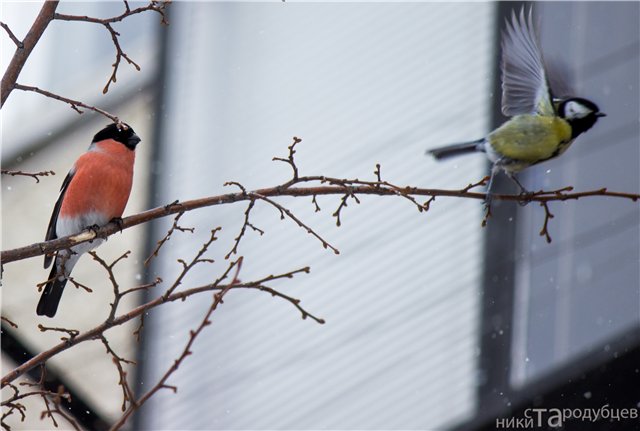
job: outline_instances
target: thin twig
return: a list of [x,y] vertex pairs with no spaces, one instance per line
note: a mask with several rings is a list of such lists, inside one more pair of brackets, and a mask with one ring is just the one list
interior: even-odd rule
[[[291,278],[300,273],[308,273],[308,267],[266,277],[254,281],[223,285],[220,278],[213,283],[201,286],[174,292],[168,296],[162,295],[129,311],[117,316],[111,321],[106,321],[95,327],[60,343],[40,353],[7,373],[0,381],[3,388],[30,370],[42,364],[54,356],[78,344],[88,341],[98,339],[104,332],[113,327],[118,326],[137,318],[157,307],[167,303],[184,300],[192,296],[205,292],[217,291],[228,286],[233,289],[248,288],[254,288],[258,285],[263,285],[271,281]],[[68,331],[61,328],[56,328],[64,332]]]
[[297,137],[293,137],[293,143],[288,147],[289,153],[287,158],[273,157],[272,161],[280,161],[289,164],[293,171],[292,178],[289,182],[285,183],[282,187],[287,187],[294,184],[298,180],[299,176],[298,169],[294,157],[296,152],[295,149],[296,145],[300,143],[302,139]]
[[319,240],[325,249],[329,248],[336,254],[340,253],[338,249],[333,246],[291,212],[290,210],[271,199],[258,193],[253,192],[249,194],[256,198],[266,202],[272,206],[279,210],[280,214],[281,220],[285,219],[285,216],[294,221],[297,225],[305,230],[309,234],[310,234]]
[[58,5],[58,0],[44,1],[37,16],[22,42],[22,45],[17,48],[7,67],[0,83],[0,108],[3,107],[7,99],[15,87],[18,78],[27,60],[46,29],[54,17],[55,11]]
[[244,236],[247,228],[249,228],[256,232],[258,232],[261,236],[264,235],[264,231],[251,223],[249,219],[252,210],[255,204],[255,200],[251,200],[245,211],[243,224],[240,230],[238,236],[234,240],[234,244],[229,252],[225,255],[225,259],[229,259],[231,255],[236,254],[241,240]]
[[116,279],[114,272],[114,267],[121,261],[125,259],[130,255],[131,251],[129,249],[110,264],[107,264],[103,259],[99,257],[95,251],[90,251],[88,252],[96,262],[98,262],[106,271],[114,292],[114,300],[111,304],[110,311],[106,321],[112,321],[116,314],[120,302],[122,298],[126,293],[120,293],[119,284]]
[[119,380],[118,384],[121,386],[123,394],[123,400],[121,405],[121,409],[124,413],[127,407],[127,403],[135,402],[135,396],[133,391],[127,381],[127,373],[124,369],[123,364],[128,365],[135,365],[135,361],[128,360],[120,356],[113,350],[103,333],[100,337],[101,342],[105,347],[108,354],[112,357],[112,361],[117,369]]
[[121,47],[119,39],[120,34],[113,28],[112,24],[123,20],[129,16],[147,11],[154,11],[161,15],[162,22],[166,24],[165,9],[169,1],[161,2],[151,1],[148,5],[131,10],[127,2],[124,3],[125,7],[125,11],[120,15],[113,17],[104,19],[86,16],[71,15],[56,13],[53,19],[66,21],[87,22],[102,25],[109,33],[116,51],[116,56],[115,61],[112,66],[112,72],[103,90],[103,94],[107,93],[111,83],[117,82],[117,73],[122,59],[133,66],[138,71],[142,68],[128,56]]
[[168,385],[167,381],[172,374],[177,371],[186,357],[192,354],[191,348],[199,334],[203,331],[205,327],[211,325],[211,315],[223,301],[224,296],[234,286],[240,282],[238,277],[242,264],[243,258],[242,257],[231,263],[221,278],[218,279],[215,284],[227,277],[231,270],[235,267],[236,271],[234,276],[230,283],[213,296],[213,300],[209,308],[198,326],[189,332],[189,338],[182,352],[160,379],[150,390],[137,400],[131,403],[124,415],[111,427],[111,430],[118,430],[123,426],[132,413],[136,410],[158,391],[162,389],[171,389],[175,393],[178,389],[174,386]]
[[539,204],[544,208],[545,216],[542,229],[539,233],[540,235],[545,237],[547,243],[551,243],[552,239],[548,230],[549,222],[554,216],[550,211],[548,204],[548,202],[544,201]]
[[61,340],[66,341],[71,341],[79,335],[80,331],[74,329],[70,329],[58,327],[47,327],[41,324],[36,325],[40,331],[43,332],[51,331],[56,332],[60,332],[68,334],[68,337],[61,337]]
[[33,86],[28,86],[17,83],[13,87],[18,90],[34,92],[50,98],[61,101],[70,105],[71,108],[79,114],[85,113],[80,108],[96,112],[110,119],[115,123],[121,123],[118,117],[109,113],[102,109],[84,103],[79,101],[67,98]]
[[25,176],[30,177],[36,180],[36,183],[39,183],[40,181],[39,177],[45,177],[51,175],[55,175],[55,171],[45,171],[33,173],[26,172],[20,171],[15,171],[2,169],[1,172],[2,175],[19,176]]
[[186,228],[179,225],[178,223],[180,219],[184,214],[183,212],[177,214],[175,218],[172,226],[165,235],[165,236],[158,241],[154,250],[150,255],[144,262],[144,266],[147,267],[153,258],[157,257],[160,250],[165,243],[171,238],[172,234],[176,231],[193,233],[195,229],[191,227],[192,228]]
[[9,37],[14,43],[18,49],[20,49],[24,48],[24,46],[23,42],[19,40],[11,30],[7,24],[3,22],[0,22],[0,26],[6,31]]
[[216,227],[210,231],[210,236],[203,244],[192,260],[188,263],[182,259],[178,259],[178,262],[182,264],[183,268],[171,287],[167,289],[163,296],[164,298],[168,299],[171,295],[181,284],[183,280],[192,268],[200,263],[213,263],[214,260],[202,257],[208,250],[212,243],[218,239],[216,235],[221,229],[221,227]]
[[324,319],[316,316],[309,312],[300,305],[300,300],[287,295],[267,286],[261,285],[255,286],[247,286],[248,289],[256,289],[262,291],[268,292],[274,297],[278,297],[284,299],[294,305],[301,313],[302,319],[306,319],[308,317],[316,321],[317,323],[322,324],[327,323]]
[[11,326],[12,327],[17,329],[18,327],[18,325],[8,318],[4,316],[1,316],[1,320],[5,322]]

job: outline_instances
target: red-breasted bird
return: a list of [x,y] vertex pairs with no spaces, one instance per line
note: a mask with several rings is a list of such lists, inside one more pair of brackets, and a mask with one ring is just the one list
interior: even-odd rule
[[[123,123],[109,125],[95,135],[87,152],[79,157],[64,180],[47,229],[45,240],[50,240],[78,233],[87,228],[102,226],[113,220],[118,220],[122,216],[131,192],[136,145],[141,141],[132,128]],[[56,313],[61,296],[73,268],[82,254],[100,245],[104,240],[96,239],[91,242],[83,243],[66,250],[58,250],[49,278],[37,306],[37,314],[53,317]],[[43,266],[47,268],[53,260],[54,255],[46,255]]]

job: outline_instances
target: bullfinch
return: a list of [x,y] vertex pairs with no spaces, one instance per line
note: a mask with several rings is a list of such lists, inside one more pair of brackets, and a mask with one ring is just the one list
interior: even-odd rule
[[[103,226],[112,220],[119,220],[123,213],[131,191],[136,146],[141,140],[130,126],[123,123],[114,124],[107,126],[95,135],[86,153],[79,157],[64,180],[47,229],[45,240],[50,240],[78,233],[87,228]],[[55,315],[65,286],[73,268],[82,254],[100,245],[105,240],[96,239],[91,242],[82,243],[69,249],[59,251],[55,254],[55,261],[37,307],[37,314],[51,317]],[[54,255],[46,255],[44,261],[44,269],[51,265]]]

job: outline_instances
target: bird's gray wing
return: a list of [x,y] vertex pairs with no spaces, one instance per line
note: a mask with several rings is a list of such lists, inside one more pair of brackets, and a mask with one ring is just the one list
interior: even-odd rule
[[518,15],[512,11],[511,22],[507,21],[506,26],[502,39],[502,112],[507,116],[526,114],[555,115],[552,99],[539,44],[533,24],[532,9],[525,15],[524,6]]

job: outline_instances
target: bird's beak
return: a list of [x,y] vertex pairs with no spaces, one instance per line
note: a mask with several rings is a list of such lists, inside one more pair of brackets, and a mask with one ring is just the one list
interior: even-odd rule
[[597,117],[606,117],[607,115],[605,113],[601,112],[598,112],[594,115]]
[[128,142],[130,146],[135,147],[141,140],[138,136],[138,135],[134,133],[131,137],[128,138]]

